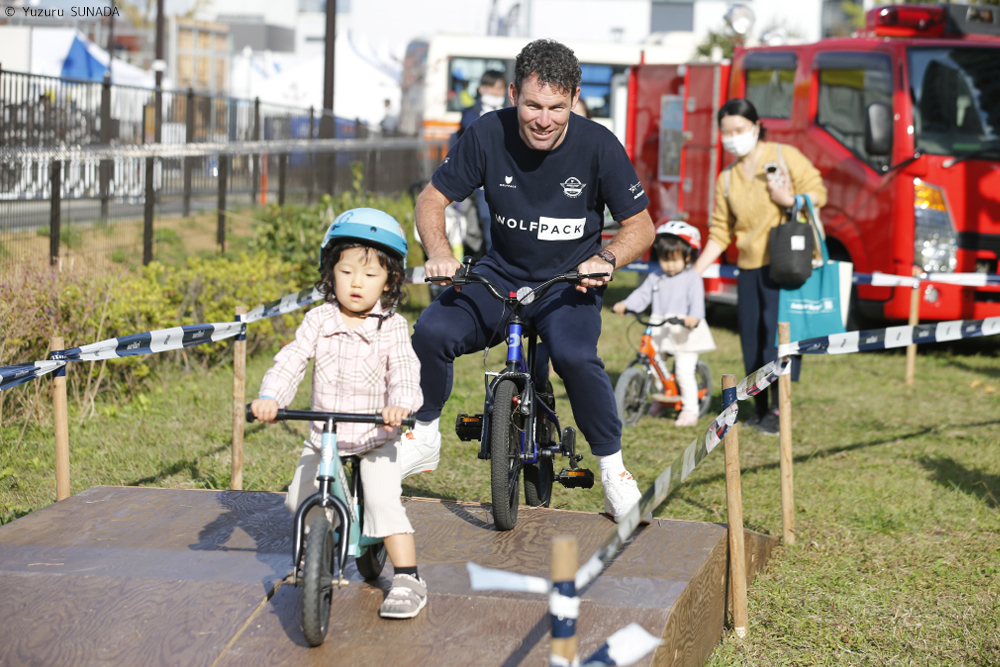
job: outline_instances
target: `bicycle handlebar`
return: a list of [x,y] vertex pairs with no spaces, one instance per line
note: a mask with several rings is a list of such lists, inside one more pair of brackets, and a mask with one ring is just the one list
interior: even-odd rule
[[[297,420],[302,421],[327,421],[331,419],[335,422],[342,423],[365,423],[377,425],[387,425],[380,414],[333,413],[298,410],[278,409],[275,421]],[[251,410],[251,404],[246,405],[246,419],[249,424],[257,421]],[[415,426],[415,417],[411,416],[401,419],[401,425],[411,427]]]
[[677,317],[673,317],[667,318],[657,323],[655,323],[647,319],[643,319],[640,313],[635,311],[627,310],[624,313],[633,315],[641,324],[654,327],[666,324],[682,325],[689,329],[684,323],[684,319]]
[[[505,296],[487,277],[471,272],[473,262],[467,261],[457,270],[455,275],[451,277],[445,276],[429,276],[424,278],[424,282],[450,282],[456,286],[462,286],[470,284],[483,284],[493,296],[499,300],[507,302],[520,302],[521,298]],[[594,273],[584,274],[574,271],[558,275],[530,290],[530,294],[534,294],[537,297],[554,284],[561,282],[579,283],[582,279],[610,277],[609,273]]]

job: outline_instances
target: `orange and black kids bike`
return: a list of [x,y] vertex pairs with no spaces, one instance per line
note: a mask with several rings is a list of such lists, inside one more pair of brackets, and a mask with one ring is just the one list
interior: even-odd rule
[[[645,319],[638,313],[628,310],[645,328],[636,357],[619,377],[615,389],[615,395],[619,417],[625,427],[634,426],[649,409],[653,401],[674,405],[679,412],[681,408],[681,397],[672,372],[668,371],[662,358],[657,353],[652,344],[652,328],[666,323],[683,325],[682,318],[669,318],[657,323]],[[709,367],[699,359],[696,368],[698,395],[698,416],[703,417],[710,408],[712,382]]]

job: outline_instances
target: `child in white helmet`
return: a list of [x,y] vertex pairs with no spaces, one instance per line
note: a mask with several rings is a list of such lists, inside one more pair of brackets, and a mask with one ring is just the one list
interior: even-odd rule
[[613,312],[623,315],[628,311],[641,312],[651,305],[653,322],[672,317],[682,317],[685,325],[665,324],[653,329],[653,343],[658,352],[665,352],[674,355],[674,375],[682,400],[682,408],[674,423],[678,427],[696,426],[699,414],[696,369],[699,354],[717,349],[705,318],[705,300],[702,277],[691,269],[700,248],[700,231],[684,221],[669,220],[663,221],[657,226],[653,250],[658,262],[644,282],[623,301],[613,305]]
[[[364,494],[364,535],[382,538],[395,572],[391,590],[378,612],[385,618],[413,618],[426,605],[428,585],[418,576],[413,530],[401,501],[401,470],[398,450],[401,420],[421,406],[420,365],[411,345],[408,322],[394,311],[402,292],[407,246],[405,234],[396,220],[382,211],[364,208],[347,211],[333,221],[321,245],[319,290],[325,294],[325,302],[309,311],[297,331],[294,341],[281,349],[263,379],[259,396],[250,406],[259,421],[273,421],[279,408],[292,402],[310,359],[314,359],[311,402],[313,411],[370,414],[380,412],[387,426],[353,423],[338,424],[337,445],[340,454],[360,456],[360,471]],[[288,490],[286,504],[294,513],[301,501],[319,490],[317,481],[323,424],[311,421],[309,437]]]

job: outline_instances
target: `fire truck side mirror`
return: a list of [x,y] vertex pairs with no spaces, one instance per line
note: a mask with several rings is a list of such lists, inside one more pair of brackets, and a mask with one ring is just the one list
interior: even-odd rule
[[869,156],[887,156],[891,154],[893,139],[893,116],[891,106],[883,103],[873,103],[868,105],[866,110],[865,135],[864,139],[865,149]]

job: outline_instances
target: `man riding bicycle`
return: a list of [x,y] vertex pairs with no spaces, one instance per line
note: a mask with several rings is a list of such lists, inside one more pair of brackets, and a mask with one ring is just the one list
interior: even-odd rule
[[[597,354],[603,292],[615,268],[632,262],[651,245],[655,233],[646,209],[649,203],[622,145],[608,129],[570,111],[579,99],[581,74],[578,61],[570,48],[551,40],[535,40],[519,53],[508,93],[514,106],[480,116],[463,134],[417,200],[415,221],[428,256],[425,269],[427,276],[452,276],[461,265],[452,253],[445,232],[444,208],[452,201],[462,201],[483,186],[492,217],[492,249],[474,270],[513,293],[523,286],[534,287],[559,273],[608,274],[606,278],[584,278],[578,285],[558,284],[523,310],[543,341],[555,371],[564,381],[576,421],[599,461],[607,514],[616,519],[626,513],[642,496],[621,457],[621,428],[611,383]],[[422,407],[415,413],[417,425],[403,436],[401,455],[403,476],[437,469],[440,453],[439,417],[452,388],[452,365],[455,358],[502,342],[504,309],[480,284],[448,289],[424,311],[415,326],[412,343],[421,364]],[[622,229],[603,251],[600,244],[606,205]]]

